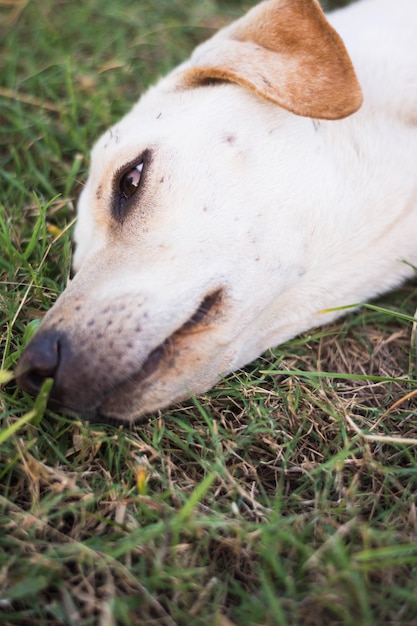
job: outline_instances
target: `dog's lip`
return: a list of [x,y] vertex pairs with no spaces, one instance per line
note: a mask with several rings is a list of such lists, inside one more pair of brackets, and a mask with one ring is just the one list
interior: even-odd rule
[[[177,339],[184,336],[194,334],[208,330],[212,327],[213,320],[223,299],[223,288],[216,288],[205,296],[198,307],[189,319],[155,348],[149,354],[139,369],[134,371],[101,397],[97,403],[90,407],[79,411],[82,415],[84,419],[92,423],[106,422],[120,424],[122,420],[106,415],[104,407],[108,401],[118,394],[121,387],[133,382],[138,386],[158,370],[159,364],[169,355]],[[66,405],[66,410],[70,412],[77,411],[73,407]],[[215,314],[211,315],[215,309]]]

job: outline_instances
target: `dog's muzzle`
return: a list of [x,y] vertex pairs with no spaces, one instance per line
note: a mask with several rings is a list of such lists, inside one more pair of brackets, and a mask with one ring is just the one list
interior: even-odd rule
[[101,420],[99,406],[123,384],[132,378],[139,384],[156,372],[163,361],[167,360],[177,342],[185,337],[210,328],[210,324],[221,306],[222,296],[222,289],[218,289],[204,297],[200,305],[189,319],[172,334],[151,351],[139,367],[129,372],[129,376],[118,378],[116,371],[111,380],[103,380],[103,375],[99,373],[99,368],[92,367],[87,373],[79,363],[78,355],[70,336],[64,329],[52,325],[39,330],[24,351],[16,369],[17,382],[20,388],[33,396],[37,395],[46,379],[52,378],[54,382],[49,399],[50,408],[79,414],[85,419],[92,421],[105,421],[105,416]]

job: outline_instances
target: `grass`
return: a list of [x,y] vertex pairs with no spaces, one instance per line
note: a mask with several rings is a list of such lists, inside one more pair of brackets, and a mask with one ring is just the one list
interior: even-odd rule
[[221,383],[208,394],[156,415],[145,425],[132,430],[92,426],[45,410],[45,394],[35,402],[20,393],[8,376],[43,315],[63,289],[70,273],[71,253],[70,235],[77,195],[87,173],[89,148],[100,132],[124,113],[150,81],[186,56],[195,44],[242,10],[242,1],[217,6],[214,1],[86,0],[76,6],[68,0],[8,0],[0,3],[0,179],[0,357],[2,390],[0,400],[0,623],[8,625],[187,625],[240,626],[417,624],[417,424],[416,357],[413,321],[417,298],[416,288],[412,284],[336,324],[294,339]]

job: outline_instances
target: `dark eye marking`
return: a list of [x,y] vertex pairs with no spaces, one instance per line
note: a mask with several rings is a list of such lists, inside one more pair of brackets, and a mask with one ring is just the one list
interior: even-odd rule
[[113,215],[117,221],[122,222],[133,205],[137,203],[136,196],[139,196],[138,192],[143,186],[146,168],[150,160],[150,154],[147,149],[136,160],[129,163],[117,172],[114,179],[113,186],[114,193],[113,198]]

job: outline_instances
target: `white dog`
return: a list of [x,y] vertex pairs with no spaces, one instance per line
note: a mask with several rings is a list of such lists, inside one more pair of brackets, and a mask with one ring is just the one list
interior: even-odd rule
[[45,377],[54,377],[52,397],[56,404],[92,419],[110,419],[131,422],[145,414],[212,387],[219,378],[296,334],[335,318],[339,313],[322,311],[364,301],[413,276],[417,257],[417,0],[363,0],[325,18],[316,0],[267,0],[196,49],[191,58],[150,89],[127,115],[99,140],[92,153],[91,173],[81,197],[76,232],[75,277],[48,314],[22,358],[17,371],[21,387],[36,393]]

